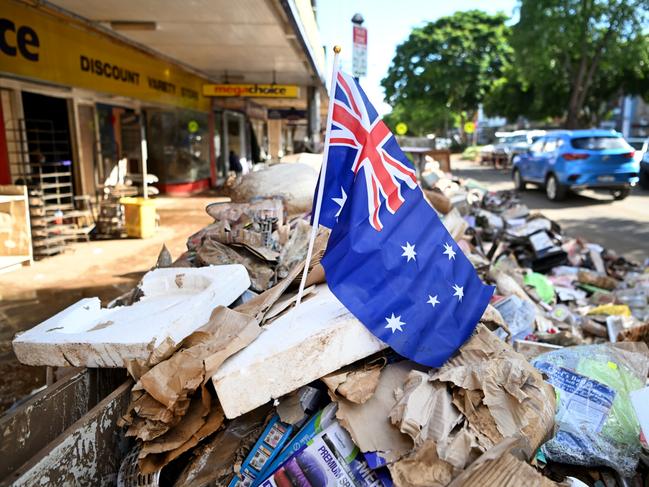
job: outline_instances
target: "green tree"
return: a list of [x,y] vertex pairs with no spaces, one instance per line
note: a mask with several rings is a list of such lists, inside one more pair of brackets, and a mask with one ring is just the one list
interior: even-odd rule
[[460,115],[460,130],[462,130],[465,114],[472,115],[490,90],[494,82],[502,76],[503,67],[509,63],[513,55],[508,39],[511,30],[504,24],[507,18],[504,14],[490,15],[477,9],[453,14],[413,30],[408,39],[397,47],[396,54],[386,76],[382,81],[387,100],[395,109],[404,111],[415,107],[419,110],[428,110],[435,114],[445,111]]
[[[489,98],[488,108],[492,111],[505,103],[508,96],[524,115],[564,117],[567,129],[597,124],[611,107],[611,102],[622,94],[649,95],[649,44],[644,28],[649,10],[649,0],[520,0],[520,20],[513,28],[511,42],[515,52],[517,74],[499,82]],[[516,105],[527,98],[530,103],[527,107]]]
[[408,127],[408,135],[420,136],[424,136],[431,133],[443,133],[449,128],[453,127],[458,123],[459,117],[445,107],[430,106],[426,100],[419,100],[411,101],[410,100],[403,102],[398,102],[393,108],[391,112],[384,117],[385,122],[393,132],[396,130],[396,125],[400,122],[406,123]]

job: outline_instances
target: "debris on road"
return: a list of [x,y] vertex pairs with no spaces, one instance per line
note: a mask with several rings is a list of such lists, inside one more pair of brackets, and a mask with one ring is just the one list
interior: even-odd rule
[[[588,480],[583,466],[606,475],[647,480],[647,418],[642,406],[646,402],[649,365],[649,270],[617,256],[613,251],[579,239],[566,238],[556,223],[522,205],[514,192],[493,193],[469,181],[458,181],[432,167],[425,170],[426,197],[482,278],[497,290],[473,334],[441,368],[431,369],[403,359],[367,330],[329,291],[320,261],[328,239],[328,231],[318,233],[301,306],[295,308],[296,290],[303,269],[311,229],[307,217],[317,174],[308,165],[285,178],[286,164],[248,175],[233,191],[234,202],[209,205],[206,210],[215,221],[187,239],[187,252],[174,262],[165,254],[160,268],[146,275],[138,290],[121,297],[114,308],[99,310],[99,303],[87,299],[15,339],[14,348],[21,361],[56,366],[126,367],[134,380],[130,403],[120,421],[138,456],[140,473],[167,479],[167,485],[289,486],[324,485],[334,477],[355,486],[511,485],[552,486],[570,477]],[[118,326],[122,331],[113,346],[108,338]]]

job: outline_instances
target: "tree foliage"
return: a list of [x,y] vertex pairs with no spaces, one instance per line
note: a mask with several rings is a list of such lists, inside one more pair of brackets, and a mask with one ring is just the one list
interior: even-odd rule
[[[382,82],[388,101],[398,113],[407,114],[413,110],[417,111],[415,126],[429,122],[439,128],[445,113],[458,114],[475,111],[496,80],[501,78],[505,66],[511,63],[513,53],[508,41],[510,30],[505,24],[507,18],[504,14],[491,15],[478,10],[456,13],[414,29],[407,40],[397,47],[396,54],[386,76]],[[426,110],[430,112],[428,118],[423,114]]]
[[419,100],[411,101],[409,100],[404,102],[398,102],[390,113],[383,118],[385,122],[393,132],[396,130],[396,125],[400,122],[406,123],[408,127],[408,135],[419,136],[424,136],[431,133],[439,133],[444,132],[448,129],[456,126],[459,120],[458,116],[445,107],[435,106],[430,106],[426,100]]
[[512,29],[511,43],[515,53],[515,63],[504,78],[496,82],[485,105],[490,113],[502,111],[509,102],[509,117],[515,111],[530,118],[551,117],[565,117],[565,126],[572,128],[597,124],[610,108],[612,102],[622,94],[639,94],[645,96],[649,95],[649,42],[644,28],[649,10],[649,0],[520,0],[520,20]]

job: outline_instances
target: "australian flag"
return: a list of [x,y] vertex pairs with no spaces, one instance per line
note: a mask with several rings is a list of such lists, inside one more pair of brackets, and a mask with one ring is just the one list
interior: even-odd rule
[[356,80],[338,71],[333,92],[334,96],[332,124],[328,129],[329,147],[320,218],[321,224],[332,229],[326,252],[322,260],[328,285],[337,298],[376,336],[388,344],[401,355],[426,366],[437,367],[443,364],[470,336],[483,313],[494,290],[483,284],[472,265],[459,248],[423,195],[417,183],[414,169],[399,147],[395,138],[381,119]]

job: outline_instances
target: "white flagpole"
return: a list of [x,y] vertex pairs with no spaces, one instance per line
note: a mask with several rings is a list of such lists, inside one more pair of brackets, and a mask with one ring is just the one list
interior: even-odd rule
[[321,168],[317,195],[313,219],[313,224],[310,237],[306,259],[301,281],[297,297],[296,308],[300,305],[303,294],[313,250],[315,238],[316,238],[319,225],[319,220],[325,184],[330,141],[330,132],[332,121],[335,96],[335,91],[337,75],[339,70],[339,62],[338,58],[341,50],[341,46],[334,46],[333,50],[334,52],[332,76],[330,88],[330,92],[323,155],[323,160]]

